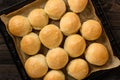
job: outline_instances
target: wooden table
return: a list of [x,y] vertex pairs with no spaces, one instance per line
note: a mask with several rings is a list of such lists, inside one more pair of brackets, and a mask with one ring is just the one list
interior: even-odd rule
[[[21,80],[20,75],[18,72],[18,71],[13,61],[9,51],[7,47],[1,34],[0,32],[0,80]],[[113,33],[114,31],[114,36],[116,39],[119,46],[120,48],[120,0],[101,0],[102,2],[103,8],[107,15],[110,21],[112,28]],[[103,75],[105,76],[101,75],[105,78],[99,78],[96,80],[120,80],[120,67],[118,67],[118,68],[113,71],[113,70],[109,71],[111,72]],[[4,8],[20,1],[22,0],[0,0],[0,10]]]

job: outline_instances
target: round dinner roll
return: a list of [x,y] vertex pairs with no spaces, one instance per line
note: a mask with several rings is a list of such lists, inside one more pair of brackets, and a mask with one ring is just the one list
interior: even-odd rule
[[102,28],[99,22],[95,20],[88,20],[84,22],[80,30],[81,33],[83,37],[87,40],[95,40],[99,38],[102,32]]
[[86,42],[85,42],[84,38],[77,34],[73,34],[75,35],[71,35],[66,38],[64,45],[64,49],[68,52],[69,56],[74,57],[78,57],[82,55],[85,50],[86,46]]
[[59,46],[61,43],[63,39],[63,37],[62,33],[59,28],[55,25],[53,24],[48,24],[50,25],[46,25],[41,31],[40,30],[39,37],[41,41],[44,46],[51,49]]
[[29,22],[27,18],[21,15],[18,15],[14,16],[10,19],[8,24],[8,28],[10,32],[11,33],[15,36],[21,37],[27,34],[32,31],[32,27],[31,27]]
[[43,80],[65,80],[65,76],[63,72],[61,71],[56,70],[52,70],[48,72],[45,76]]
[[61,18],[60,23],[60,29],[64,34],[65,35],[67,36],[77,32],[79,29],[81,25],[80,19],[78,15],[72,12],[68,12]]
[[71,10],[76,13],[82,12],[85,8],[88,2],[88,0],[68,0],[68,4]]
[[48,71],[48,67],[46,61],[45,56],[41,55],[43,54],[39,54],[28,58],[25,63],[25,69],[28,75],[32,78],[40,78],[44,76],[47,72]]
[[86,51],[85,56],[86,60],[90,63],[94,65],[101,66],[105,64],[108,60],[109,54],[108,56],[108,52],[106,48],[103,44],[97,43],[93,43],[89,45]]
[[47,63],[49,67],[49,68],[54,69],[60,69],[66,66],[66,65],[68,61],[68,57],[67,53],[64,49],[57,47],[59,48],[56,48],[49,50],[46,56]]
[[70,62],[67,67],[67,73],[74,78],[78,80],[82,80],[83,79],[88,75],[89,71],[89,67],[87,62],[83,59],[75,59],[71,61]]
[[33,33],[29,33],[28,35],[23,36],[23,37],[20,43],[21,49],[22,51],[29,55],[33,55],[37,54],[40,49],[41,45],[41,42],[38,35],[37,34],[32,32]]
[[63,0],[48,0],[46,4],[45,3],[45,8],[44,9],[47,14],[48,14],[51,19],[55,20],[59,20],[63,14],[64,14],[66,10],[66,6]]
[[48,16],[43,9],[35,8],[37,9],[33,9],[30,13],[29,12],[28,19],[32,26],[35,30],[41,30],[44,26],[48,24],[49,19]]

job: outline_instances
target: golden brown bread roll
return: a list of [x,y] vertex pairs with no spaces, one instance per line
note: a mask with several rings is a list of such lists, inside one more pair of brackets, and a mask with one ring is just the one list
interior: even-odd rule
[[84,79],[87,75],[89,71],[89,68],[87,62],[83,59],[78,59],[80,58],[76,59],[75,59],[71,61],[70,62],[67,67],[67,71],[69,75],[78,80],[80,80]]
[[63,0],[48,0],[46,4],[45,5],[45,11],[49,16],[51,19],[55,20],[59,20],[64,13],[65,13],[66,9],[66,8],[65,4]]
[[81,55],[82,55],[85,50],[86,46],[86,42],[85,42],[84,38],[77,34],[73,34],[73,35],[68,36],[65,41],[64,46],[64,48],[68,53],[71,57],[77,57]]
[[60,69],[64,67],[66,66],[64,65],[66,65],[68,61],[68,57],[67,53],[64,49],[57,47],[59,48],[56,48],[49,50],[46,56],[47,63],[49,67],[49,68],[54,69]]
[[108,56],[108,52],[106,48],[103,44],[97,43],[93,43],[89,45],[86,51],[85,56],[86,60],[90,63],[94,65],[101,66],[105,64],[108,60],[109,54]]
[[28,75],[32,78],[40,78],[46,74],[48,70],[48,67],[46,61],[45,56],[41,55],[43,54],[39,54],[28,58],[25,63],[25,69]]
[[58,47],[61,43],[63,38],[62,32],[60,30],[57,26],[53,24],[48,24],[50,25],[46,25],[41,31],[40,30],[39,37],[43,45],[46,46],[46,47],[51,49],[52,48]]
[[23,36],[22,40],[21,40],[20,44],[22,51],[29,55],[33,55],[38,54],[36,53],[40,50],[41,44],[41,42],[38,35],[37,34],[32,32],[33,33],[29,33],[28,35]]
[[32,27],[31,27],[29,22],[27,18],[21,15],[15,15],[17,16],[13,16],[9,21],[8,28],[10,32],[11,33],[16,36],[22,37],[23,36],[27,34],[32,31]]
[[42,29],[45,25],[47,25],[49,20],[48,16],[43,9],[35,8],[37,9],[34,9],[30,12],[28,16],[28,20],[29,20],[31,24],[34,29],[38,30]]
[[82,12],[85,8],[88,2],[88,0],[68,0],[68,3],[71,10],[76,13]]
[[99,38],[102,32],[102,28],[99,22],[95,20],[89,20],[85,21],[82,25],[82,26],[80,30],[83,37],[87,40],[95,40]]
[[63,72],[58,70],[52,70],[50,71],[45,75],[44,80],[65,80],[65,76]]
[[79,29],[81,25],[80,19],[78,15],[72,12],[68,12],[61,18],[60,23],[60,29],[64,34],[65,35],[67,36],[77,32]]

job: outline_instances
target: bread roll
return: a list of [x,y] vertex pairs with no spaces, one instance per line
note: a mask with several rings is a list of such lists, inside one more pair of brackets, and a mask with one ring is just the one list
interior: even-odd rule
[[43,54],[39,54],[28,58],[25,63],[25,69],[28,75],[32,78],[40,78],[46,74],[48,70],[48,67],[46,61],[45,56],[41,55]]
[[65,13],[66,9],[66,8],[65,4],[63,0],[48,0],[46,4],[45,5],[45,11],[49,16],[51,19],[55,20],[59,20],[64,13]]
[[77,57],[81,55],[82,55],[85,50],[86,46],[86,42],[85,42],[84,38],[77,34],[73,34],[75,35],[71,35],[67,37],[64,44],[64,48],[68,53],[71,57]]
[[67,67],[67,71],[69,75],[78,80],[80,80],[84,79],[87,75],[89,71],[89,68],[87,62],[83,59],[75,59],[71,61],[70,62]]
[[68,4],[70,8],[73,12],[78,13],[82,12],[85,8],[88,2],[88,0],[68,0]]
[[27,18],[21,15],[18,15],[14,16],[10,19],[8,24],[8,28],[10,32],[11,33],[15,36],[21,37],[27,34],[32,31],[32,27],[31,27],[29,22]]
[[85,56],[86,60],[90,63],[94,65],[101,66],[105,64],[108,60],[109,54],[108,56],[108,52],[106,48],[103,44],[97,43],[93,43],[89,45],[86,51]]
[[43,45],[46,46],[46,47],[51,49],[57,47],[61,44],[63,37],[62,33],[59,28],[55,25],[53,24],[48,24],[50,25],[46,25],[40,32],[39,37]]
[[66,63],[67,65],[68,60],[68,56],[65,50],[61,48],[56,48],[49,50],[46,56],[47,63],[49,67],[49,68],[54,69],[60,69],[64,67],[65,67]]
[[65,80],[65,76],[62,71],[54,70],[52,70],[48,72],[44,78],[44,80]]
[[61,18],[60,23],[60,28],[61,30],[64,34],[65,35],[67,36],[77,32],[79,29],[81,25],[80,19],[78,15],[72,12],[68,12]]
[[34,9],[30,12],[28,16],[28,20],[29,20],[33,28],[37,30],[41,30],[44,26],[48,24],[49,19],[48,16],[43,9],[35,8],[37,9]]
[[33,33],[29,33],[29,34],[24,36],[21,41],[20,44],[22,51],[29,55],[33,55],[37,54],[40,49],[41,45],[41,42],[38,35],[37,34],[32,32]]
[[99,22],[95,20],[88,20],[84,22],[82,26],[80,31],[81,31],[82,36],[87,40],[95,40],[99,38],[102,32],[102,28]]

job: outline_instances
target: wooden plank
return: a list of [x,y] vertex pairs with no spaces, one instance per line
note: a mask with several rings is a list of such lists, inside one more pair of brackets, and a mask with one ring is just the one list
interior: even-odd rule
[[0,64],[14,64],[10,53],[7,47],[1,34],[0,35]]
[[[120,30],[113,30],[113,33],[115,34],[113,34],[116,39],[118,44],[120,44]],[[120,45],[118,45],[119,46],[120,48]]]
[[0,80],[21,80],[20,75],[17,70],[15,65],[0,65]]
[[21,80],[20,74],[19,73],[14,63],[11,55],[8,49],[2,36],[0,32],[0,80]]
[[10,6],[22,0],[0,0],[0,10],[8,7],[9,6]]
[[102,3],[103,8],[109,19],[111,24],[113,27],[112,29],[120,29],[120,0],[100,0]]
[[5,42],[1,33],[0,34],[0,44],[4,44]]

